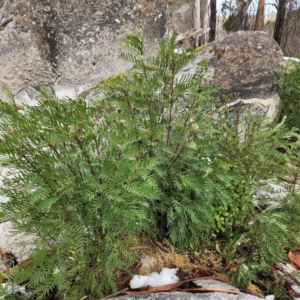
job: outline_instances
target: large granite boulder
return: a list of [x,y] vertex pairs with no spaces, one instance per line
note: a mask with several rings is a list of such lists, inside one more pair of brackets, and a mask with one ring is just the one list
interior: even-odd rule
[[224,100],[225,95],[229,95],[230,105],[235,105],[240,102],[251,105],[259,114],[268,116],[272,121],[276,118],[279,107],[279,96],[274,86],[277,74],[277,67],[283,60],[283,56],[279,46],[267,33],[261,32],[240,31],[231,34],[209,44],[203,49],[196,53],[195,59],[188,65],[179,72],[179,77],[189,74],[194,74],[202,62],[207,60],[208,64],[208,77],[210,84],[217,87],[217,90],[212,93],[213,96],[218,97]]
[[[0,4],[0,82],[9,85],[15,95],[20,99],[27,98],[36,100],[36,92],[42,87],[54,87],[59,97],[67,96],[75,97],[84,90],[91,87],[100,81],[114,74],[129,69],[130,64],[118,59],[120,39],[125,36],[126,29],[133,30],[143,23],[145,27],[146,46],[149,53],[153,54],[157,49],[157,40],[173,30],[183,30],[191,28],[187,17],[190,13],[191,7],[185,3],[168,7],[168,0],[103,0],[99,1],[65,0],[13,0],[2,0]],[[3,89],[0,85],[0,98],[3,98]]]

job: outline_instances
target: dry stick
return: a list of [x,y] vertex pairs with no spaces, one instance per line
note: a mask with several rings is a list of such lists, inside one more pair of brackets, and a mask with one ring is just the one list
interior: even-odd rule
[[156,246],[163,251],[163,252],[168,253],[168,249],[166,248],[162,245],[155,239],[151,239],[151,243],[155,246]]
[[129,289],[127,288],[124,289],[119,291],[113,294],[112,294],[100,299],[100,300],[103,299],[108,299],[123,293],[127,291]]

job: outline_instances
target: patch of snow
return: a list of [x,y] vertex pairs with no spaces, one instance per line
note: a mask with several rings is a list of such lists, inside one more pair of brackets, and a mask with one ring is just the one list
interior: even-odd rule
[[144,286],[149,286],[154,287],[166,285],[175,283],[179,281],[179,279],[176,275],[178,268],[171,269],[167,268],[162,268],[162,270],[160,273],[154,272],[147,276],[138,275],[134,275],[131,281],[130,280],[130,285],[131,289],[135,289],[140,288]]
[[175,48],[177,49],[174,49],[174,53],[181,54],[183,53],[183,50],[179,48]]
[[132,289],[136,289],[141,287],[146,286],[146,283],[149,277],[149,276],[138,275],[134,275],[131,281],[130,282],[130,288]]
[[299,62],[300,60],[300,59],[291,57],[283,57],[284,60],[290,60]]
[[273,295],[268,295],[264,298],[267,300],[274,300],[275,298],[275,296]]
[[25,286],[14,285],[8,282],[7,283],[3,283],[2,286],[5,291],[9,294],[24,293],[25,293]]
[[298,294],[300,294],[300,287],[297,285],[291,285],[291,288]]

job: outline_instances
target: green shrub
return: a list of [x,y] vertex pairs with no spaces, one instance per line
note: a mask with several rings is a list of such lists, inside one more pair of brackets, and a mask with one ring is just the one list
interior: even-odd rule
[[[291,159],[288,153],[297,146],[295,134],[286,132],[282,123],[274,126],[262,127],[263,119],[251,116],[241,105],[234,114],[229,108],[215,109],[216,100],[209,97],[210,89],[205,82],[205,66],[200,66],[197,74],[180,78],[176,75],[194,56],[189,52],[176,53],[174,38],[159,42],[160,51],[157,57],[145,58],[142,29],[135,34],[128,32],[121,47],[126,51],[121,57],[134,63],[132,70],[102,84],[103,96],[90,106],[82,99],[75,101],[70,99],[60,100],[53,94],[44,93],[42,104],[36,107],[26,106],[23,114],[17,110],[12,95],[8,95],[9,102],[0,101],[0,150],[3,165],[15,170],[14,177],[6,179],[2,193],[10,197],[10,201],[1,205],[1,219],[11,219],[16,230],[35,235],[36,248],[27,267],[14,267],[12,277],[15,282],[29,281],[27,285],[41,298],[53,289],[67,299],[80,298],[88,294],[94,300],[117,289],[117,272],[128,271],[136,259],[129,247],[141,240],[168,238],[176,247],[187,250],[206,242],[223,254],[227,262],[238,257],[241,263],[236,282],[245,283],[257,273],[267,269],[267,263],[279,261],[284,255],[283,245],[288,246],[299,240],[292,226],[299,228],[299,216],[293,209],[298,205],[295,199],[290,199],[287,211],[285,204],[279,201],[275,206],[266,205],[267,199],[255,200],[255,189],[265,185],[265,180],[282,175]],[[288,142],[291,134],[295,135],[294,142]],[[277,148],[287,148],[285,155]]]
[[[6,180],[6,186],[1,192],[10,197],[10,201],[2,206],[1,218],[11,219],[16,229],[36,236],[36,246],[30,272],[26,273],[30,280],[28,285],[34,287],[43,294],[57,286],[61,292],[72,293],[71,285],[79,294],[90,293],[101,294],[110,290],[115,286],[113,271],[117,268],[121,269],[133,262],[132,254],[128,252],[129,245],[133,245],[141,228],[150,230],[154,223],[147,214],[149,203],[160,195],[154,180],[143,181],[142,175],[150,171],[156,162],[149,160],[142,163],[132,159],[134,151],[129,138],[127,143],[122,143],[96,115],[93,108],[88,108],[84,100],[60,100],[45,94],[42,105],[34,107],[26,107],[24,114],[17,111],[13,103],[0,102],[2,136],[0,144],[0,153],[6,156],[1,163],[12,169],[15,174],[14,178]],[[110,146],[108,151],[105,139],[108,134],[110,138]]]
[[287,119],[286,123],[289,128],[293,128],[293,127],[297,128],[298,133],[300,129],[300,67],[300,61],[294,61],[290,60],[285,66],[281,66],[279,72],[280,70],[280,77],[277,83],[279,89],[281,100],[281,118],[287,115]]

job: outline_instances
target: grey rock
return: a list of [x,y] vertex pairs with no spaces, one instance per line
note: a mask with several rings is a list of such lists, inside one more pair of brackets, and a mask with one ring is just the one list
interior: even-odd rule
[[237,288],[227,283],[222,282],[217,280],[198,280],[193,282],[200,287],[204,287],[211,288],[209,287],[220,288],[231,289],[238,290]]
[[[20,91],[31,87],[38,91],[42,88],[53,87],[59,97],[70,97],[75,98],[78,94],[99,82],[118,72],[123,72],[131,67],[130,63],[118,59],[120,39],[125,36],[126,29],[135,30],[140,24],[145,24],[145,46],[151,55],[157,52],[157,40],[174,30],[174,24],[186,24],[181,26],[183,31],[189,24],[187,16],[191,11],[190,7],[185,4],[177,6],[175,14],[168,6],[168,0],[142,1],[134,1],[104,0],[98,1],[64,0],[51,1],[47,0],[17,0],[13,1],[5,0],[0,8],[0,25],[3,24],[3,28],[0,32],[0,81],[10,86],[14,94],[26,98],[29,94]],[[0,98],[2,98],[1,87],[0,88]]]
[[[268,188],[268,190],[261,189],[257,189],[255,194],[256,198],[260,199],[261,198],[267,198],[275,200],[277,199],[279,200],[284,198],[288,195],[288,191],[284,183],[275,183],[273,182],[269,181],[265,183]],[[275,202],[270,202],[273,203]]]
[[218,88],[211,95],[217,97],[224,101],[226,93],[230,96],[228,105],[235,107],[241,102],[245,106],[250,106],[252,111],[256,114],[267,116],[272,121],[276,118],[279,110],[279,97],[277,92],[274,87],[277,74],[277,67],[283,60],[283,55],[277,43],[267,33],[259,32],[241,31],[226,36],[209,44],[202,50],[197,53],[194,60],[179,72],[178,78],[190,74],[194,74],[198,69],[200,64],[207,60],[208,68],[207,78],[210,84]]
[[34,88],[30,86],[27,86],[18,91],[14,98],[16,102],[16,103],[21,105],[23,104],[31,106],[34,106],[39,104],[39,99],[43,98],[42,97],[41,93]]
[[194,294],[196,293],[176,292],[170,292],[168,293],[156,293],[141,295],[133,295],[123,296],[116,298],[110,298],[117,300],[141,300],[139,299],[148,300],[257,300],[262,299],[255,296],[244,294],[239,295],[226,293],[217,292],[207,293],[200,293]]
[[[12,231],[13,227],[11,221],[7,221],[0,224],[0,233],[1,237],[0,242],[0,247],[2,250],[11,252],[15,256],[17,261],[19,262],[23,261],[29,257],[32,250],[33,250],[34,246],[33,244],[34,236],[31,236],[19,233],[17,234]],[[0,260],[0,270],[6,269],[4,262]]]

